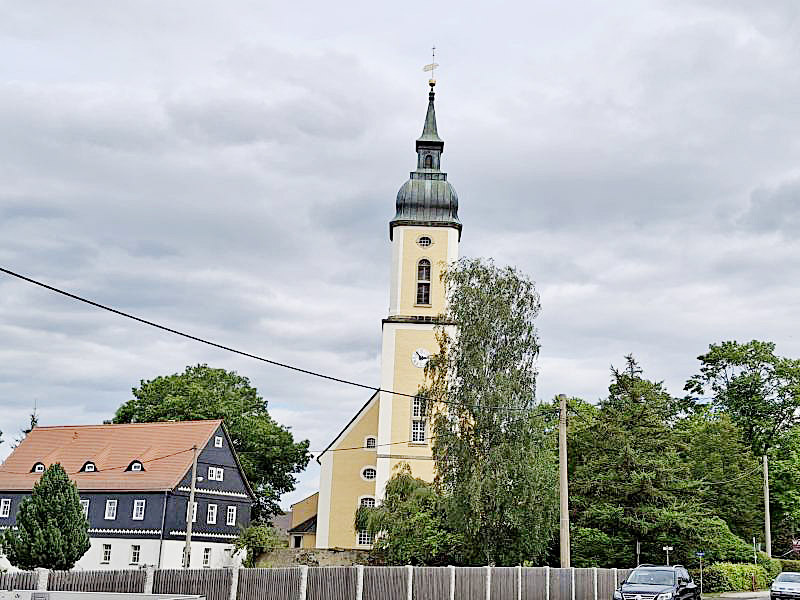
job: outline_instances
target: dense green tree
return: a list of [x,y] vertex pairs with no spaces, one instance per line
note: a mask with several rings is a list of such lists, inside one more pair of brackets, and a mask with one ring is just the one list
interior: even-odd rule
[[714,410],[708,406],[698,406],[692,415],[680,424],[679,430],[687,439],[685,455],[689,466],[691,478],[700,482],[697,499],[713,514],[725,521],[733,533],[747,541],[759,535],[763,526],[763,509],[760,464],[750,451],[750,444],[746,441],[740,428],[735,425],[727,413]]
[[71,481],[59,463],[50,466],[33,486],[32,493],[20,503],[16,518],[16,529],[8,528],[2,536],[2,548],[11,564],[25,570],[40,568],[55,570],[70,570],[90,547],[88,531],[89,524],[83,513],[76,485]]
[[267,411],[267,403],[246,378],[232,371],[198,365],[187,367],[184,372],[140,382],[139,387],[132,390],[134,398],[124,403],[115,414],[114,423],[148,422],[174,420],[223,419],[247,477],[253,487],[258,499],[255,516],[266,519],[280,511],[278,502],[282,494],[293,490],[296,483],[295,474],[301,472],[309,463],[308,441],[295,442],[289,429],[276,423]]
[[460,535],[463,543],[463,563],[520,565],[524,560],[537,561],[544,556],[558,517],[557,471],[553,436],[545,432],[544,421],[535,409],[536,359],[539,347],[534,321],[541,307],[533,282],[513,268],[499,268],[489,261],[462,259],[442,274],[448,297],[448,307],[442,321],[457,326],[441,325],[436,329],[440,350],[426,365],[426,384],[419,393],[430,400],[433,437],[432,451],[436,467],[436,489],[445,503],[449,526]]
[[770,452],[770,504],[772,516],[772,523],[773,543],[776,555],[785,555],[792,547],[792,540],[800,537],[800,488],[800,426],[796,426],[779,439],[773,446]]
[[382,561],[389,564],[436,565],[460,564],[464,561],[462,538],[449,521],[446,514],[446,503],[432,484],[412,476],[408,464],[404,466],[387,481],[384,500],[374,508],[363,507],[355,513],[355,530],[364,530],[376,537],[374,553]]
[[286,546],[287,542],[273,526],[262,521],[256,521],[240,531],[239,535],[233,542],[236,550],[246,550],[246,556],[243,562],[244,566],[250,568],[256,567],[260,555],[280,547]]

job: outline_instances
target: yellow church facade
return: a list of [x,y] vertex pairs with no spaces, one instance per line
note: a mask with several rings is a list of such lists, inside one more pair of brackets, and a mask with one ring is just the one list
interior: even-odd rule
[[446,298],[440,274],[447,265],[457,260],[461,230],[456,192],[439,166],[445,143],[438,136],[434,104],[434,83],[431,79],[428,107],[422,134],[416,141],[417,167],[397,194],[395,218],[390,222],[391,266],[389,311],[382,323],[380,391],[371,396],[317,459],[321,466],[320,483],[314,536],[307,535],[303,540],[303,547],[332,548],[370,548],[371,541],[365,532],[355,531],[353,522],[356,508],[380,503],[386,483],[399,464],[408,464],[414,476],[431,481],[434,475],[434,465],[431,454],[430,431],[424,400],[415,397],[424,379],[424,367],[429,356],[438,351],[435,331],[437,317],[444,313]]

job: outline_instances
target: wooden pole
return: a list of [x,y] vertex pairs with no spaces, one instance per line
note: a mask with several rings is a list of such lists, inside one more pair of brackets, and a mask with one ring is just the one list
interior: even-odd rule
[[560,504],[560,558],[561,568],[570,568],[570,533],[569,529],[568,496],[567,451],[567,397],[563,394],[558,395],[560,407],[559,420],[559,482]]
[[763,457],[763,484],[765,520],[765,548],[767,556],[771,558],[771,526],[769,498],[769,483],[768,458],[766,454]]
[[189,498],[188,501],[186,515],[186,536],[184,552],[183,568],[189,568],[190,564],[192,528],[192,516],[194,512],[194,503],[197,475],[197,469],[198,449],[196,445],[192,447],[193,453],[193,458]]

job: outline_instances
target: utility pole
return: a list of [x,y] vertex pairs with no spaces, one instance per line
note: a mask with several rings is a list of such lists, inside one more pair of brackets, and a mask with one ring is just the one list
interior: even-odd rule
[[771,525],[769,499],[769,484],[768,461],[768,457],[764,453],[763,458],[764,502],[765,520],[765,548],[767,556],[771,558]]
[[198,449],[195,444],[192,449],[193,451],[192,474],[191,473],[190,493],[187,506],[186,517],[186,536],[184,552],[183,568],[189,568],[191,551],[192,522],[192,518],[194,511],[194,503],[197,475],[197,469]]
[[568,496],[567,453],[567,396],[561,393],[558,397],[560,406],[559,421],[559,474],[560,508],[560,556],[561,568],[570,568],[570,533],[569,529]]

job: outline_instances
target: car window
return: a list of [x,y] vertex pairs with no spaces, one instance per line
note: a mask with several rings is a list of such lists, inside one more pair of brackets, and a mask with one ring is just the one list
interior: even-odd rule
[[679,575],[687,582],[691,582],[691,577],[686,569],[680,569]]
[[659,585],[674,585],[674,572],[672,571],[651,569],[635,569],[629,576],[627,580],[628,583]]
[[781,573],[775,580],[779,582],[790,583],[800,583],[800,573]]

